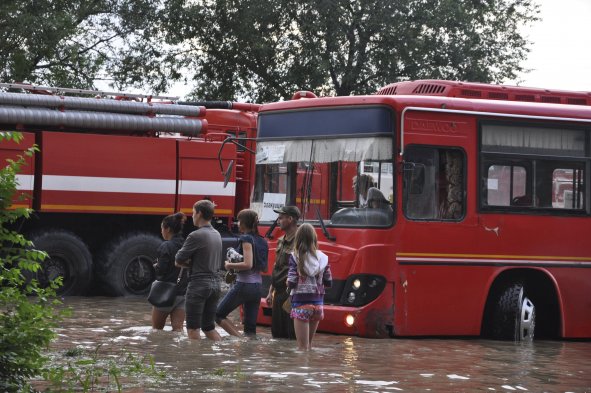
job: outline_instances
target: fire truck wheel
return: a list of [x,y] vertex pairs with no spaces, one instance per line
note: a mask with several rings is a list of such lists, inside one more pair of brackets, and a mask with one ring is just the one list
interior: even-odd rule
[[78,237],[72,233],[58,230],[38,234],[31,237],[35,248],[47,252],[49,256],[42,263],[42,270],[28,276],[31,278],[36,278],[42,286],[46,286],[52,280],[58,277],[62,277],[62,286],[57,289],[57,293],[64,296],[77,295],[84,295],[89,287],[92,279],[92,257],[85,243]]
[[497,339],[519,341],[532,341],[534,337],[535,325],[535,316],[536,316],[534,303],[528,298],[525,286],[521,283],[514,283],[503,290],[496,304],[493,316],[493,323],[492,334],[493,338]]
[[103,259],[101,268],[102,274],[102,280],[109,295],[116,296],[141,295],[146,295],[149,291],[152,282],[155,278],[155,273],[153,265],[157,257],[157,248],[161,244],[162,240],[155,236],[150,234],[134,234],[120,239],[111,244]]

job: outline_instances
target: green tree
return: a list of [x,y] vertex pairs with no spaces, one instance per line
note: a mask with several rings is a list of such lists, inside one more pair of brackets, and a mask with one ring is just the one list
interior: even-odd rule
[[0,43],[0,82],[24,82],[65,87],[94,88],[97,81],[104,79],[111,80],[115,86],[120,88],[136,83],[153,86],[158,92],[166,90],[168,82],[180,77],[170,65],[157,22],[162,6],[163,0],[98,0],[82,1],[60,0],[3,0],[0,4],[0,29],[2,36]]
[[184,65],[197,83],[194,94],[199,97],[223,99],[242,97],[261,102],[289,98],[296,90],[305,89],[326,94],[344,95],[373,93],[381,86],[398,80],[436,78],[488,82],[500,82],[515,77],[522,69],[521,62],[528,53],[528,43],[517,28],[537,20],[538,7],[533,0],[299,0],[197,0],[191,2],[168,0],[163,19],[169,44],[182,48],[187,60]]
[[[23,390],[30,378],[40,374],[46,361],[42,353],[55,335],[52,329],[60,318],[60,314],[55,312],[54,306],[60,303],[55,298],[55,289],[60,282],[51,282],[49,288],[39,288],[34,280],[27,282],[22,272],[34,272],[40,268],[39,262],[45,258],[46,253],[32,249],[33,245],[20,234],[12,230],[8,226],[23,217],[28,217],[31,212],[27,209],[10,209],[16,189],[16,175],[25,161],[22,157],[1,164],[8,164],[0,169],[0,380],[0,391],[7,392]],[[0,132],[0,143],[8,143],[12,140],[18,142],[23,138],[20,133]],[[24,150],[24,155],[34,155],[35,147]]]

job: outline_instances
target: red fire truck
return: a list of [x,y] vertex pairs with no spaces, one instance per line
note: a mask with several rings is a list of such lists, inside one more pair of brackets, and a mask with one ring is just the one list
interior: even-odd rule
[[[369,96],[307,98],[263,105],[259,110],[256,163],[251,208],[257,209],[269,228],[275,218],[271,208],[283,204],[299,205],[307,221],[317,226],[320,248],[329,255],[334,281],[325,298],[325,319],[319,324],[319,331],[373,337],[398,336],[483,336],[501,339],[530,340],[535,337],[591,338],[591,245],[587,238],[591,231],[590,188],[591,154],[591,94],[516,87],[441,81],[412,81],[392,84]],[[378,208],[362,207],[353,191],[352,177],[370,173],[388,205]],[[263,302],[258,321],[269,325],[271,311]],[[274,261],[274,240],[270,242],[270,261]]]
[[[40,151],[31,158],[18,176],[19,193],[29,195],[24,201],[15,200],[14,206],[34,209],[34,217],[19,224],[21,229],[36,246],[50,254],[38,278],[42,282],[62,275],[64,284],[59,293],[66,295],[86,294],[95,287],[95,291],[115,296],[145,294],[154,278],[153,264],[156,248],[160,244],[159,225],[164,216],[180,210],[191,216],[193,202],[208,197],[216,204],[216,224],[227,243],[235,241],[230,229],[235,212],[248,204],[253,157],[243,147],[254,148],[253,142],[246,140],[237,147],[232,145],[220,152],[221,143],[229,134],[237,139],[255,137],[257,105],[227,102],[179,103],[174,98],[9,84],[3,84],[10,92],[0,92],[0,130],[16,130],[22,132],[24,139],[21,144],[7,143],[0,144],[0,160],[15,157],[23,148],[36,144]],[[232,174],[225,180],[218,158],[224,163],[234,162]],[[90,94],[101,98],[86,98]]]

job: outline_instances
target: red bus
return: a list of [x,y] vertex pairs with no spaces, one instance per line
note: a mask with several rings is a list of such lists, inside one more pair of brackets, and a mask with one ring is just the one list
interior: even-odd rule
[[[271,226],[275,217],[271,208],[283,204],[297,204],[317,230],[321,249],[328,254],[335,283],[325,296],[325,318],[320,324],[319,331],[370,337],[405,336],[476,336],[523,341],[539,338],[591,338],[591,246],[587,238],[591,230],[589,179],[591,160],[591,94],[441,81],[415,81],[389,85],[375,95],[302,99],[263,105],[259,110],[256,165],[251,207],[258,210],[264,224]],[[373,179],[390,204],[379,209],[360,206],[352,189],[352,177],[366,172],[372,167]],[[269,325],[271,311],[263,300],[258,322]],[[275,239],[282,234],[275,229],[270,242],[270,262],[274,260]]]

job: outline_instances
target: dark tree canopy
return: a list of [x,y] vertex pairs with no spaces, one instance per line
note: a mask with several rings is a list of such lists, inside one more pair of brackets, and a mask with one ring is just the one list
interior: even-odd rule
[[176,42],[186,42],[193,37],[198,44],[193,49],[191,69],[197,70],[195,94],[202,97],[245,97],[261,102],[290,97],[296,90],[307,89],[317,93],[343,95],[372,93],[385,84],[400,80],[427,78],[495,82],[513,79],[523,69],[521,63],[528,53],[527,42],[517,28],[537,20],[538,9],[533,0],[302,0],[298,1],[276,0],[213,0],[195,2],[174,13],[190,15],[195,22],[191,29],[168,29]]
[[10,0],[0,5],[0,24],[12,34],[0,47],[0,58],[3,62],[2,79],[55,82],[89,86],[97,76],[106,75],[113,78],[117,87],[151,88],[155,92],[165,91],[173,81],[181,80],[194,89],[192,95],[200,99],[247,100],[265,102],[289,98],[296,90],[311,90],[320,95],[341,95],[373,93],[381,86],[400,80],[432,78],[489,82],[500,82],[517,77],[528,52],[528,43],[518,28],[537,20],[538,7],[533,0],[172,0],[94,0],[78,4],[57,0],[20,1]]
[[166,82],[180,76],[167,67],[167,54],[163,49],[163,39],[153,35],[160,16],[159,10],[162,5],[161,0],[93,0],[83,1],[61,0],[3,0],[0,4],[0,29],[2,36],[0,43],[0,81],[5,82],[25,82],[66,87],[93,88],[97,81],[103,79],[112,80],[121,87],[136,84],[149,85],[160,91],[166,89]]

